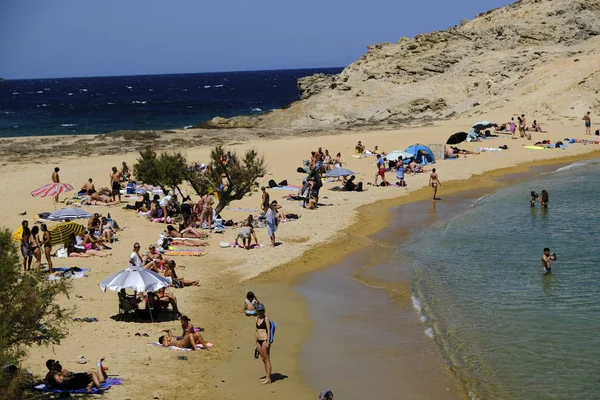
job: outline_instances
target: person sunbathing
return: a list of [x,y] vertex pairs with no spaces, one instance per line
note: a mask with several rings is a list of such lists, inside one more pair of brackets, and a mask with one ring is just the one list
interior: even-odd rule
[[90,393],[94,387],[101,392],[102,390],[101,384],[105,382],[107,378],[107,375],[103,366],[104,358],[99,358],[96,363],[97,371],[93,372],[73,373],[63,368],[59,361],[55,360],[47,360],[46,365],[48,372],[44,380],[49,387],[61,390],[74,390],[85,389]]
[[187,286],[199,286],[199,281],[195,280],[196,281],[186,280],[182,277],[178,277],[175,271],[176,264],[174,260],[171,260],[164,264],[166,268],[164,275],[166,277],[171,277],[172,283],[173,281],[173,286],[177,288],[181,288]]
[[540,124],[536,122],[538,121],[536,120],[534,120],[531,129],[535,132],[545,132],[542,129]]
[[90,229],[85,237],[83,241],[83,245],[86,250],[103,248],[104,249],[111,249],[110,247],[106,245],[102,239],[96,237],[95,234],[95,229]]
[[355,152],[359,154],[360,154],[364,153],[365,149],[365,146],[360,142],[362,141],[358,141],[357,145],[355,147]]
[[158,299],[162,304],[166,306],[171,305],[174,313],[179,319],[181,316],[181,314],[178,309],[177,302],[177,298],[171,293],[167,293],[163,287],[156,292]]
[[98,192],[92,194],[90,198],[85,198],[80,201],[84,205],[106,206],[110,206],[119,204],[120,203],[116,201],[112,201],[112,199],[108,196],[99,194]]
[[206,350],[210,351],[208,345],[200,333],[195,332],[185,335],[181,338],[174,336],[171,330],[164,330],[161,332],[165,332],[168,334],[165,336],[160,336],[157,341],[162,345],[166,347],[176,347],[184,349],[198,350],[196,345],[201,343]]
[[[191,323],[191,319],[184,315],[180,318],[180,321],[182,329],[182,334],[180,338],[184,339],[182,338],[189,334],[193,334],[195,331],[194,327]],[[202,328],[199,329],[202,330]]]
[[80,190],[80,192],[85,192],[86,195],[91,195],[95,193],[96,191],[93,182],[92,178],[89,178],[87,182],[84,184]]
[[167,225],[167,233],[168,237],[175,238],[205,238],[208,236],[206,233],[199,231],[193,227],[189,227],[184,229],[178,232],[172,225]]
[[102,217],[101,220],[101,228],[102,236],[103,240],[107,242],[112,243],[114,234],[116,233],[116,231],[111,223],[109,223],[106,217]]

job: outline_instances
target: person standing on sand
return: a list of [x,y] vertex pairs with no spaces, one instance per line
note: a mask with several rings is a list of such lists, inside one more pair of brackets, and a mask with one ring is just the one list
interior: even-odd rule
[[30,270],[33,258],[33,253],[32,255],[30,240],[31,242],[31,232],[28,226],[28,221],[23,219],[22,224],[21,251],[23,258],[23,263],[24,271]]
[[265,186],[262,186],[261,189],[262,193],[262,197],[261,210],[266,214],[270,206],[270,196],[268,192],[266,190]]
[[271,333],[271,322],[265,313],[265,308],[264,304],[258,303],[256,307],[257,316],[256,323],[255,347],[258,351],[264,363],[266,374],[264,378],[260,379],[260,385],[271,384],[271,371],[272,369],[270,357]]
[[109,175],[110,179],[110,184],[113,201],[117,201],[118,196],[118,202],[121,202],[121,186],[120,182],[124,179],[122,173],[118,171],[116,167],[112,166],[112,171]]
[[51,236],[46,224],[40,224],[40,228],[43,233],[42,240],[41,244],[43,248],[43,252],[48,263],[49,273],[53,273],[53,264],[51,258],[52,247],[51,240]]
[[509,129],[512,135],[512,139],[517,139],[515,138],[516,128],[516,124],[514,120],[514,117],[512,117],[510,122],[509,123]]
[[271,204],[265,215],[265,218],[268,234],[271,240],[271,246],[274,247],[276,246],[276,239],[275,234],[277,230],[278,225],[277,211],[280,207],[275,199]]
[[591,114],[589,110],[584,116],[583,119],[585,124],[586,130],[586,135],[591,135]]
[[525,114],[521,114],[521,127],[520,125],[521,133],[521,137],[525,137],[527,134],[527,138],[530,140],[531,138],[529,134],[528,136],[527,130],[527,126]]
[[[55,167],[51,177],[52,182],[55,183],[60,183],[60,178],[58,172],[60,171],[59,167]],[[59,201],[59,195],[57,194],[54,199],[57,204]]]
[[378,171],[375,176],[375,180],[374,185],[377,186],[377,182],[380,175],[381,176],[384,186],[388,186],[385,176],[386,167],[385,166],[385,161],[380,154],[377,154],[377,162],[376,166]]
[[429,180],[429,184],[433,189],[433,200],[437,200],[436,196],[437,194],[438,186],[441,186],[441,181],[440,183],[438,175],[436,172],[436,168],[433,168]]

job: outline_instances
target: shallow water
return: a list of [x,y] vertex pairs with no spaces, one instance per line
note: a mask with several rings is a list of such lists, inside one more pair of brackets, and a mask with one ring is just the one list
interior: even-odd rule
[[[541,176],[528,182],[504,188],[478,202],[475,207],[452,217],[440,227],[429,229],[422,235],[413,238],[400,249],[409,255],[416,268],[415,298],[448,359],[467,386],[474,399],[597,399],[600,392],[600,340],[597,334],[600,330],[600,272],[596,256],[596,246],[600,238],[596,178],[600,170],[600,160],[592,160]],[[548,210],[530,209],[528,203],[530,190],[550,192],[550,206]],[[558,254],[551,276],[542,276],[540,257],[545,246]]]

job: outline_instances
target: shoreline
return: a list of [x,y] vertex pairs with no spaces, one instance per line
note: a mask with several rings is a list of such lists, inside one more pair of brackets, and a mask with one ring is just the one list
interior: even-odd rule
[[[110,212],[125,229],[112,249],[113,255],[105,259],[53,259],[57,267],[76,265],[92,269],[87,278],[74,281],[73,296],[64,301],[78,308],[78,317],[98,317],[101,324],[73,324],[69,337],[57,347],[33,349],[23,365],[33,373],[42,374],[44,369],[39,358],[60,359],[69,370],[78,371],[85,368],[72,361],[77,353],[96,358],[98,348],[104,349],[112,371],[126,378],[126,387],[116,387],[108,393],[108,398],[121,399],[133,391],[143,397],[178,398],[200,394],[206,399],[238,398],[242,395],[253,398],[274,392],[276,397],[304,398],[316,395],[300,375],[298,356],[311,325],[303,298],[293,292],[291,283],[307,272],[325,267],[346,254],[350,254],[364,244],[364,235],[376,232],[388,223],[386,207],[429,197],[426,173],[407,177],[409,188],[378,188],[371,186],[363,194],[327,190],[337,183],[326,183],[322,195],[329,206],[313,211],[301,209],[296,202],[283,201],[285,211],[303,215],[299,221],[281,224],[277,235],[284,246],[250,251],[219,249],[220,240],[234,239],[235,230],[227,230],[224,235],[212,235],[204,257],[180,257],[175,260],[188,268],[179,272],[188,279],[201,279],[201,289],[187,288],[174,291],[185,313],[191,318],[195,326],[205,327],[205,338],[216,344],[213,351],[191,354],[187,363],[178,360],[173,352],[146,347],[148,339],[136,338],[135,333],[146,332],[155,340],[161,329],[177,329],[178,321],[166,321],[154,324],[123,323],[110,320],[116,310],[116,297],[113,293],[101,294],[96,284],[109,275],[121,269],[136,241],[146,246],[154,242],[163,228],[119,207],[85,207],[90,211],[103,213]],[[257,149],[267,160],[269,172],[258,184],[266,184],[269,179],[285,179],[296,185],[303,176],[294,172],[308,152],[318,146],[343,153],[345,167],[355,171],[359,180],[371,181],[374,173],[374,157],[351,158],[356,140],[391,151],[416,143],[441,143],[449,136],[443,132],[455,132],[466,124],[464,119],[422,127],[412,127],[398,130],[337,132],[316,137],[284,137],[279,140],[226,141],[231,149],[239,152],[251,148]],[[27,209],[29,221],[36,213],[52,208],[52,203],[29,196],[31,190],[47,182],[52,165],[61,167],[61,181],[77,186],[92,176],[98,186],[107,185],[109,167],[126,160],[131,166],[138,154],[119,149],[118,154],[102,155],[98,151],[92,159],[58,156],[51,159],[4,163],[0,176],[5,183],[7,196],[20,201],[3,203],[6,227],[15,229],[23,218],[18,214]],[[506,143],[511,150],[499,153],[483,153],[452,161],[439,161],[436,165],[442,180],[441,196],[460,186],[465,188],[477,181],[485,171],[522,168],[522,160],[536,164],[561,162],[566,156],[573,160],[593,157],[600,152],[596,146],[574,145],[566,150],[531,151],[521,147],[525,140],[512,141],[503,136],[491,141],[460,144],[463,149],[474,150],[478,146],[498,146]],[[247,319],[240,314],[244,293],[251,289],[269,306],[269,315],[277,322],[278,330],[274,352],[274,367],[286,378],[266,389],[255,382],[263,371],[261,362],[251,358],[254,319]],[[210,148],[193,147],[177,147],[191,161],[207,160]],[[158,361],[168,373],[149,382],[141,370]],[[176,396],[167,392],[174,377],[194,380],[196,386],[179,388]],[[260,200],[256,193],[232,204],[232,208],[254,209]],[[249,211],[227,210],[224,216],[237,221],[247,217]],[[278,199],[289,192],[271,190],[271,199]],[[562,139],[558,134],[535,134],[539,138]],[[261,243],[266,243],[266,231],[259,229],[257,234]],[[558,122],[553,131],[562,133],[566,126]]]
[[[310,317],[308,300],[297,291],[298,285],[312,275],[339,265],[346,259],[367,249],[373,245],[373,237],[389,228],[388,221],[392,209],[429,200],[430,188],[423,187],[406,196],[391,198],[360,206],[353,223],[328,241],[314,246],[298,259],[281,265],[247,281],[245,286],[258,293],[267,293],[267,297],[278,296],[275,311],[278,315],[278,332],[281,332],[281,314],[285,313],[300,317],[304,324],[292,324],[297,337],[284,345],[298,346],[295,351],[287,351],[284,356],[296,358],[292,363],[288,360],[283,364],[299,376],[292,391],[288,388],[283,393],[293,399],[303,399],[302,395],[294,397],[293,393],[303,393],[315,395],[321,388],[313,388],[308,392],[306,378],[302,374],[301,348],[306,345],[315,324]],[[532,169],[551,169],[576,162],[600,157],[600,149],[581,156],[570,156],[537,162],[526,162],[514,166],[486,172],[467,180],[448,181],[447,185],[453,184],[451,190],[444,189],[443,195],[454,196],[464,194],[470,191],[482,191],[487,195],[501,189],[535,177],[547,171],[533,172]],[[397,305],[408,305],[412,314],[418,319],[418,313],[412,309],[412,285],[414,277],[406,281],[390,283],[389,281],[364,276],[371,267],[389,260],[393,247],[384,245],[377,247],[378,252],[371,251],[367,264],[353,273],[353,278],[363,285],[384,290]],[[445,373],[454,380],[456,393],[464,400],[470,399],[466,385],[447,362],[442,353],[441,344],[434,338],[439,360],[446,365]],[[233,363],[244,365],[234,371],[242,371],[253,364],[234,353]],[[277,367],[279,351],[279,346],[274,347],[273,364]],[[233,379],[235,374],[227,374],[228,367],[220,369],[226,379]],[[235,330],[250,332],[243,323],[239,322]],[[216,390],[215,394],[224,395],[223,390]],[[231,399],[242,392],[233,392]],[[408,237],[408,233],[399,243],[403,243]],[[419,230],[425,230],[429,226],[421,226]],[[427,326],[421,322],[424,331]],[[285,318],[286,323],[294,323]],[[332,253],[331,246],[337,250]],[[255,365],[254,369],[261,368]]]

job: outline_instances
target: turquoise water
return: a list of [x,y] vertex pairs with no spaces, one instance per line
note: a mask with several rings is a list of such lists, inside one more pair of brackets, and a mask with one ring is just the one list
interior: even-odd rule
[[[600,173],[600,159],[571,165],[528,182],[504,188],[479,201],[472,207],[427,230],[425,234],[414,237],[400,249],[404,259],[416,265],[414,305],[430,326],[428,333],[432,334],[441,346],[444,354],[474,399],[600,399],[600,265],[597,257],[600,240],[597,178]],[[529,191],[534,190],[540,193],[543,188],[550,192],[550,207],[546,210],[529,208]],[[558,260],[552,264],[552,276],[543,276],[540,260],[544,246],[557,253]]]

